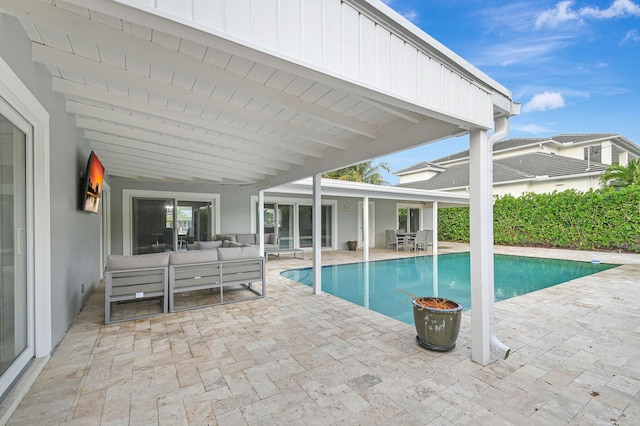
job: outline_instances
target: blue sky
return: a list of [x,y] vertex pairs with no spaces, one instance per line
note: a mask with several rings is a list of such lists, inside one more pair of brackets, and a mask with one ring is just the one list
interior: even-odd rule
[[[387,5],[511,91],[514,99],[522,104],[521,114],[511,119],[509,138],[524,137],[547,137],[562,133],[619,133],[640,145],[640,0],[532,1],[462,0],[383,0]],[[428,161],[468,148],[468,135],[435,143],[380,159],[390,165],[392,172],[424,160]],[[399,181],[395,176],[385,174],[386,180],[393,184]]]

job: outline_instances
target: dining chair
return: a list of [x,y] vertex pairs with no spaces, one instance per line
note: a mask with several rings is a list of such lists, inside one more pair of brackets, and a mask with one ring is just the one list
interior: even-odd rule
[[400,245],[404,248],[405,244],[404,238],[398,236],[395,230],[387,230],[385,231],[386,241],[386,247],[388,250],[390,246],[395,248],[397,252],[398,250]]
[[416,234],[414,242],[414,246],[415,250],[423,250],[428,251],[428,247],[429,245],[433,246],[432,239],[431,237],[433,232],[432,230],[419,230]]

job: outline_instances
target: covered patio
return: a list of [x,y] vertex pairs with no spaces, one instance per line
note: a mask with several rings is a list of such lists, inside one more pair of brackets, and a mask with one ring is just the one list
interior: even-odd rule
[[[143,2],[132,0],[0,0],[0,99],[7,116],[21,118],[8,120],[11,136],[20,132],[22,139],[7,137],[10,147],[21,145],[24,156],[10,156],[24,182],[15,187],[27,200],[19,238],[8,250],[20,254],[26,272],[14,284],[26,301],[10,314],[8,330],[16,323],[25,337],[11,356],[12,369],[0,377],[0,394],[8,394],[24,372],[37,373],[78,315],[91,311],[85,305],[101,280],[106,254],[129,254],[131,192],[210,195],[216,202],[216,225],[209,232],[253,233],[252,196],[262,209],[265,190],[306,178],[312,178],[314,219],[313,230],[314,293],[321,293],[320,209],[322,196],[321,173],[451,137],[469,135],[471,166],[470,210],[474,308],[472,359],[482,365],[490,364],[490,347],[501,348],[491,324],[492,298],[491,144],[508,134],[509,119],[520,111],[509,90],[481,72],[378,0],[291,1]],[[101,215],[95,217],[77,209],[79,177],[91,151],[96,152],[106,169]],[[104,331],[125,329],[92,329],[99,341]],[[155,322],[130,323],[135,329]],[[252,309],[253,304],[228,309]]]
[[[194,424],[247,425],[274,424],[319,425],[350,424],[571,424],[588,425],[605,424],[634,425],[640,423],[640,352],[637,325],[640,318],[634,303],[640,296],[640,255],[496,247],[496,253],[618,263],[623,266],[495,304],[498,331],[512,347],[511,357],[483,366],[471,361],[471,315],[465,313],[457,348],[445,354],[426,351],[415,344],[413,327],[327,294],[312,296],[308,287],[278,276],[283,269],[312,265],[312,260],[275,259],[268,263],[270,290],[269,297],[247,303],[218,306],[107,326],[102,325],[103,293],[98,287],[10,420],[8,425],[59,424]],[[340,251],[323,254],[323,263],[358,262],[362,254]],[[441,242],[441,254],[470,249],[465,245]],[[372,261],[399,255],[395,251],[373,250]]]

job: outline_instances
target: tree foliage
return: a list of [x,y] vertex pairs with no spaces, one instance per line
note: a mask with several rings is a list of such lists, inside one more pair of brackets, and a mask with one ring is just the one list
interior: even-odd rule
[[323,178],[367,183],[377,185],[389,185],[380,172],[382,170],[389,172],[390,168],[388,164],[384,162],[374,165],[370,160],[362,163],[329,172],[322,175]]
[[[517,198],[509,195],[498,198],[494,204],[494,243],[502,245],[537,246],[589,250],[619,250],[640,252],[640,186],[629,186],[625,188],[608,188],[584,193],[576,190],[570,190],[548,194],[525,194]],[[469,242],[469,207],[462,208],[440,209],[439,214],[439,238],[443,240]]]
[[635,158],[628,162],[627,166],[623,166],[615,164],[608,167],[606,171],[601,175],[600,179],[603,184],[614,187],[624,187],[632,185],[640,185],[640,158]]

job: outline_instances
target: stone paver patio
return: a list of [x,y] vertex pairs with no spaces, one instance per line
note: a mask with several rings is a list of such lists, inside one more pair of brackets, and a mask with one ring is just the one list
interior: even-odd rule
[[[197,425],[334,425],[511,424],[640,425],[640,255],[496,247],[496,253],[619,263],[623,266],[495,304],[497,335],[513,349],[508,360],[495,360],[485,368],[471,361],[470,315],[466,311],[456,349],[448,353],[432,353],[417,346],[414,327],[326,294],[313,296],[309,288],[279,276],[283,269],[312,265],[308,255],[304,261],[285,256],[269,260],[267,298],[104,326],[103,286],[97,289],[10,420],[9,425],[120,425],[190,424]],[[362,252],[323,252],[323,264],[360,260]],[[371,260],[412,254],[374,249]],[[441,253],[469,249],[464,245],[441,243]]]

